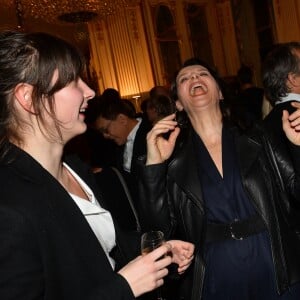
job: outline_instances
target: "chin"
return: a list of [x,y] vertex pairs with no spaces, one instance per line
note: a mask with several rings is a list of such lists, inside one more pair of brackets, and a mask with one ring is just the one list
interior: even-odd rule
[[87,130],[87,125],[84,123],[79,127],[77,128],[76,133],[74,129],[74,137],[82,134]]

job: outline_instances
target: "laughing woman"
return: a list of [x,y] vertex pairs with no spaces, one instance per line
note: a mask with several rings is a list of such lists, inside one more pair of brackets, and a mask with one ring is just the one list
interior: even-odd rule
[[[179,71],[173,86],[174,98],[177,108],[185,111],[189,119],[191,127],[180,130],[173,114],[158,122],[148,134],[148,151],[145,165],[141,167],[141,196],[146,195],[141,201],[140,215],[144,228],[156,226],[164,231],[166,236],[190,241],[196,245],[195,262],[184,278],[178,299],[195,300],[264,300],[292,300],[300,299],[300,241],[296,225],[293,221],[292,216],[296,208],[288,200],[287,194],[300,202],[300,136],[299,127],[300,105],[296,106],[298,110],[290,115],[285,111],[282,118],[283,127],[286,135],[290,141],[290,150],[285,157],[275,158],[279,165],[275,166],[269,145],[258,128],[247,136],[231,125],[220,104],[225,95],[222,82],[215,72],[202,60],[192,59],[187,61]],[[286,195],[279,185],[279,178],[283,183]],[[166,132],[170,132],[168,139],[164,139]],[[292,154],[293,164],[290,158]]]

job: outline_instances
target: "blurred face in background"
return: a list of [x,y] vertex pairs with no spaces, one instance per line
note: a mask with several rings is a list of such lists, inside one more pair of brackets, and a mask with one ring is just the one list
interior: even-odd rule
[[116,118],[115,120],[109,120],[102,117],[100,117],[96,120],[95,125],[96,129],[103,134],[104,138],[113,140],[118,146],[123,145],[126,143],[128,135],[130,131],[128,128],[128,117],[122,114],[119,114]]

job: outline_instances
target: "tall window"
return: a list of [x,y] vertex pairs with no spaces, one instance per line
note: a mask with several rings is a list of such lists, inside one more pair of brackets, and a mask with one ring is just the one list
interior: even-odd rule
[[156,37],[160,51],[161,59],[164,69],[164,75],[166,83],[167,84],[171,83],[177,70],[179,69],[181,63],[180,56],[180,52],[178,44],[178,39],[176,33],[175,24],[173,16],[170,10],[167,6],[163,5],[159,5],[156,9],[155,19],[156,29]]
[[208,24],[205,10],[205,6],[202,5],[190,3],[186,5],[186,16],[190,31],[190,38],[192,45],[194,56],[198,57],[209,63],[210,65],[214,66],[213,60],[209,34],[208,28]]
[[265,56],[274,44],[273,24],[272,5],[269,0],[253,0],[253,6],[255,17],[256,28],[259,44],[259,50],[262,61]]

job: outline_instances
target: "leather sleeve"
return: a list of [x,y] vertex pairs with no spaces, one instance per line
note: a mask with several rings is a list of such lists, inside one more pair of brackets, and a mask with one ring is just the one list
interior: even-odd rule
[[164,232],[166,238],[170,238],[174,230],[175,224],[174,218],[172,217],[173,213],[172,204],[169,198],[167,186],[167,164],[165,163],[146,166],[140,162],[139,167],[139,190],[140,200],[138,209],[142,230],[142,232],[153,230],[160,230]]

